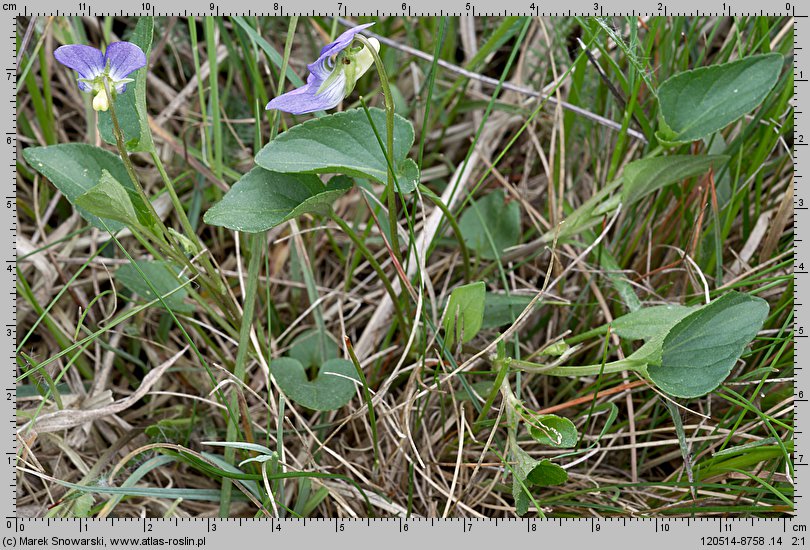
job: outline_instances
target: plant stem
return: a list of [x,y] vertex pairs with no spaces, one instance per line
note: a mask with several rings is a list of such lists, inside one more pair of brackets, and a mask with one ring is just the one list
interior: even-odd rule
[[368,249],[363,241],[351,227],[333,211],[330,214],[331,219],[337,224],[352,241],[380,278],[388,293],[392,300],[396,318],[400,326],[405,330],[408,326],[399,303],[399,297],[394,290],[389,279],[369,249]]
[[182,227],[188,238],[193,239],[199,250],[203,248],[190,222],[177,194],[172,181],[169,177],[158,154],[154,144],[150,153],[152,159],[159,172],[170,197],[172,203],[177,213]]
[[[169,194],[173,206],[179,218],[182,227],[187,237],[192,240],[198,251],[203,251],[205,247],[194,230],[176,191],[173,183],[166,171],[154,144],[150,153],[154,163],[158,170]],[[205,271],[207,278],[206,286],[212,290],[214,296],[221,297],[219,301],[225,311],[231,314],[234,319],[238,318],[234,305],[228,298],[227,292],[222,292],[226,285],[221,276],[213,266],[207,253],[198,255]],[[190,266],[190,262],[185,262]]]
[[398,220],[396,204],[396,195],[399,190],[392,166],[394,155],[393,137],[394,125],[394,103],[389,81],[386,70],[377,50],[372,45],[368,39],[359,34],[354,37],[363,44],[370,52],[375,62],[384,96],[386,115],[386,146],[391,163],[388,164],[388,171],[387,178],[388,182],[386,191],[391,239],[391,246],[397,259],[402,261],[399,243],[398,228]]
[[[109,84],[105,82],[105,92],[108,98],[110,112],[117,149],[127,172],[139,196],[160,229],[162,240],[158,242],[162,250],[179,264],[184,265],[193,272],[200,273],[185,254],[177,253],[168,243],[172,242],[171,235],[168,229],[157,213],[152,203],[141,185],[124,143],[123,136],[115,110]],[[225,284],[204,254],[202,260],[206,270],[206,274],[201,276],[200,281],[214,296],[222,296],[221,304],[224,310],[229,313],[233,319],[238,318],[233,305],[227,299],[227,294],[221,291]],[[196,240],[196,245],[202,249],[202,245],[197,238],[175,191],[174,187],[163,166],[153,145],[151,153],[153,159],[169,192],[172,202],[180,217],[181,224],[188,237]]]
[[109,87],[109,83],[105,81],[105,91],[109,105],[109,110],[113,126],[113,131],[116,141],[116,145],[125,168],[138,194],[144,203],[144,207],[148,208],[155,221],[161,228],[165,237],[167,233],[166,228],[153,206],[141,185],[138,177],[125,146],[123,136],[115,110],[113,98]]
[[[498,374],[488,397],[474,424],[474,432],[477,433],[480,428],[482,423],[486,418],[497,396],[499,389],[500,391],[506,380],[506,376],[508,372],[509,362],[502,359],[497,359],[494,363],[494,365],[497,369]],[[506,386],[508,389],[508,382],[506,382]]]
[[604,335],[608,332],[608,323],[599,327],[590,330],[564,339],[565,344],[573,345],[587,340],[593,337]]
[[[233,375],[241,383],[245,381],[247,355],[250,348],[250,331],[253,322],[260,269],[266,233],[250,234],[250,255],[243,308],[242,323],[240,328],[239,341]],[[230,480],[223,476],[221,495],[220,517],[228,517],[231,499],[232,484]],[[239,423],[237,417],[228,422],[226,441],[231,442],[237,440]],[[238,397],[237,392],[241,391],[239,387],[235,387],[231,400],[230,411],[238,411]],[[235,449],[226,446],[224,457],[228,463],[232,463],[235,456]]]
[[452,213],[444,203],[439,196],[434,193],[427,187],[420,183],[419,188],[420,192],[431,200],[442,212],[445,218],[451,226],[456,237],[463,259],[464,278],[466,282],[470,282],[471,278],[470,267],[471,261],[468,249],[464,241],[462,233]]
[[529,372],[540,373],[552,376],[587,376],[603,374],[610,374],[625,371],[638,371],[643,370],[647,363],[630,359],[619,360],[608,363],[583,366],[550,366],[512,358],[507,360],[510,366],[514,366],[520,370]]
[[380,462],[380,455],[377,431],[377,421],[367,380],[357,357],[355,353],[349,337],[344,335],[344,340],[352,362],[355,368],[362,385],[363,395],[367,406],[372,437],[375,460],[374,459],[375,466],[379,466]]

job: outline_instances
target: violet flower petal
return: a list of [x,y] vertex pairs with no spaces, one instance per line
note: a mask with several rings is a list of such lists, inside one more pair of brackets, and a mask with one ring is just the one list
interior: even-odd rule
[[[304,114],[322,110],[328,110],[334,108],[342,101],[345,88],[345,75],[341,74],[337,76],[329,86],[320,93],[317,93],[326,78],[318,75],[323,71],[310,73],[306,85],[286,93],[273,99],[267,104],[266,109],[276,109],[296,115]],[[332,72],[325,73],[327,78]],[[315,64],[308,66],[312,68]]]
[[[109,72],[110,78],[114,81],[124,80],[128,75],[146,65],[146,57],[141,48],[134,44],[129,42],[113,42],[107,48],[105,54],[105,64],[109,64]],[[117,93],[123,93],[126,88],[126,84],[121,84],[116,87]]]
[[334,56],[350,46],[356,34],[375,23],[368,23],[350,29],[338,36],[336,40],[323,47],[317,60],[306,67],[310,72],[305,85],[275,98],[267,104],[266,109],[275,109],[297,115],[335,108],[343,100],[346,83],[346,76],[341,70],[324,90],[319,91],[324,82],[330,77],[335,69],[334,62]]
[[[88,45],[65,45],[58,48],[54,51],[54,57],[63,65],[78,72],[80,78],[91,80],[95,78],[103,72],[105,67],[104,57],[101,51]],[[81,90],[85,92],[91,91],[91,87],[79,80],[78,85]]]
[[354,36],[361,31],[375,24],[373,22],[354,27],[346,31],[340,35],[332,42],[323,47],[319,56],[319,60],[325,56],[335,55],[349,46],[354,39]]

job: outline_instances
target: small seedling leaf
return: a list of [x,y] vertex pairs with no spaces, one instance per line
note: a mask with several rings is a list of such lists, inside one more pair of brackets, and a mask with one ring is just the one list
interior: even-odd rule
[[473,200],[462,214],[459,220],[459,228],[467,247],[476,253],[481,259],[494,260],[501,256],[504,250],[519,243],[521,231],[520,208],[516,201],[512,201],[506,204],[503,190],[499,189],[477,200]]
[[558,448],[570,448],[575,446],[578,440],[578,436],[576,428],[572,421],[566,418],[551,414],[541,415],[536,414],[527,412],[523,417],[531,436],[538,442],[542,444]]
[[455,341],[467,342],[474,338],[481,328],[484,314],[485,286],[483,280],[458,287],[453,290],[450,296],[442,325],[445,331],[445,345],[450,348]]
[[271,362],[270,369],[277,382],[286,395],[296,403],[310,409],[324,411],[339,409],[348,403],[354,396],[356,392],[356,384],[359,380],[354,365],[349,361],[342,359],[332,359],[325,362],[319,367],[317,377],[313,381],[308,380],[304,367],[296,358],[282,357]]

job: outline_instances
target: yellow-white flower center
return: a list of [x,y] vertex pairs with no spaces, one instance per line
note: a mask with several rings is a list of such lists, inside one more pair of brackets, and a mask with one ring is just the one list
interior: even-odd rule
[[92,103],[94,110],[99,111],[107,111],[109,108],[109,104],[108,97],[106,91],[102,89],[95,96]]

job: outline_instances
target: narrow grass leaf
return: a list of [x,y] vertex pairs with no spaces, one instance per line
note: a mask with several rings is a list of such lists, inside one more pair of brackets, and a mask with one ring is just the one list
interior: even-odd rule
[[273,455],[274,451],[265,446],[253,443],[243,442],[229,442],[203,441],[202,444],[207,445],[224,447],[236,449],[261,453],[267,455]]

